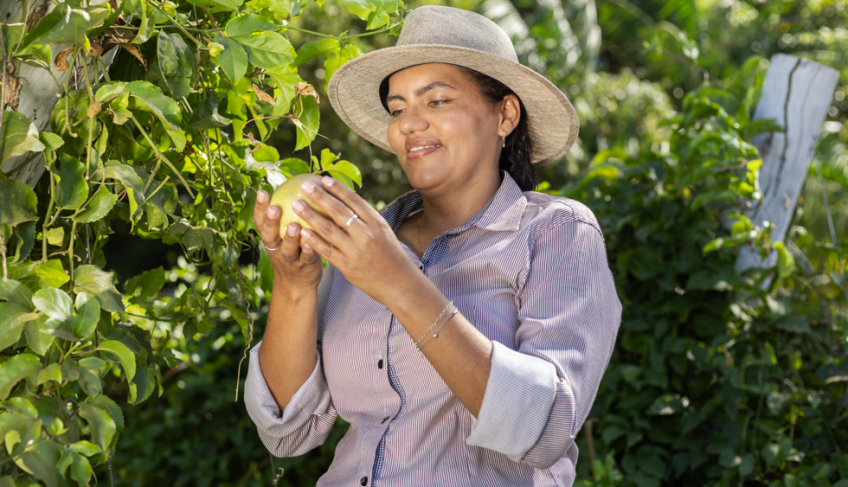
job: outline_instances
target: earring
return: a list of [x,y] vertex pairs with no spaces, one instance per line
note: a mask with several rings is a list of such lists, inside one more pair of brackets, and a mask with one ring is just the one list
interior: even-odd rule
[[502,148],[505,148],[506,145],[505,140],[506,136],[503,136]]

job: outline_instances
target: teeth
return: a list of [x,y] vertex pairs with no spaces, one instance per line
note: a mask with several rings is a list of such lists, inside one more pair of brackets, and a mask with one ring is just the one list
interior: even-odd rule
[[432,145],[430,146],[416,147],[409,150],[409,152],[419,151],[422,150],[435,147],[439,147],[442,145]]

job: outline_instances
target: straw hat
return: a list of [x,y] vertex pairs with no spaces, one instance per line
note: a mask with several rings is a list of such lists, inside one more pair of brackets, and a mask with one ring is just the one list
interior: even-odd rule
[[406,18],[396,46],[377,50],[354,59],[343,65],[331,78],[328,90],[330,100],[335,110],[348,126],[369,141],[393,153],[387,139],[387,128],[391,120],[379,97],[379,85],[389,75],[405,68],[426,63],[443,63],[461,66],[480,72],[498,80],[513,90],[521,100],[528,114],[529,129],[533,146],[533,164],[537,166],[552,162],[566,153],[577,138],[579,124],[576,112],[565,95],[542,75],[518,63],[516,53],[509,37],[497,24],[476,13],[454,8],[430,5],[415,9]]

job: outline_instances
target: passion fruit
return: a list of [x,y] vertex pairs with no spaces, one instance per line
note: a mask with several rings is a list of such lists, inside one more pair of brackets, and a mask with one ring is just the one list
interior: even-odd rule
[[271,197],[270,205],[274,205],[279,207],[281,211],[280,226],[280,237],[285,238],[287,226],[291,223],[298,223],[302,228],[311,229],[313,228],[296,214],[293,210],[291,205],[296,200],[301,200],[310,206],[323,216],[327,216],[308,196],[304,195],[301,186],[304,182],[309,181],[319,188],[323,188],[320,176],[313,174],[303,174],[292,177],[288,179],[276,189]]

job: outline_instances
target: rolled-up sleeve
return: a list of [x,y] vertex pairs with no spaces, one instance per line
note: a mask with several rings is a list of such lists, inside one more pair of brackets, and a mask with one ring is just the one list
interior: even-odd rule
[[491,370],[479,415],[473,422],[467,444],[487,448],[507,455],[510,459],[538,468],[548,468],[565,455],[588,415],[613,349],[621,315],[621,306],[609,268],[602,234],[591,220],[568,219],[559,222],[540,233],[531,246],[527,270],[518,294],[518,327],[514,344],[494,343]]
[[260,342],[251,350],[244,396],[247,412],[255,424],[262,442],[275,457],[289,457],[301,455],[325,442],[334,424],[337,412],[332,403],[327,383],[322,370],[320,353],[312,373],[281,412],[264,378],[259,361]]

